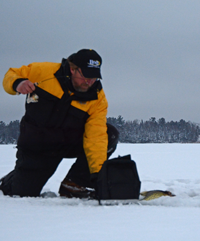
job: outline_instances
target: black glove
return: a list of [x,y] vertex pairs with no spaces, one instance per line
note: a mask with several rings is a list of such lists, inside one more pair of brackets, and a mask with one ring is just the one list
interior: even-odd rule
[[98,177],[98,173],[92,173],[90,177],[91,181],[92,184],[95,190],[95,199],[98,199],[98,186],[97,181]]

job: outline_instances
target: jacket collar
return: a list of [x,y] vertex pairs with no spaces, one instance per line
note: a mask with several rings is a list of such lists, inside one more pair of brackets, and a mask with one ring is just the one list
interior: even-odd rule
[[63,58],[60,67],[54,75],[58,80],[65,94],[69,91],[73,93],[74,93],[73,98],[75,100],[87,101],[94,100],[98,99],[98,93],[102,88],[101,82],[97,80],[87,92],[79,92],[75,90],[72,84],[71,79],[71,74],[69,65],[67,60]]

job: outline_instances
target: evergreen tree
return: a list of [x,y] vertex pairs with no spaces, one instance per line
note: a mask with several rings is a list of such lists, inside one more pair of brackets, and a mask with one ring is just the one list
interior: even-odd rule
[[[125,121],[120,114],[117,118],[113,117],[108,117],[107,122],[111,124],[117,128],[119,132],[119,141],[123,143],[193,143],[199,141],[200,130],[199,125],[194,123],[188,122],[182,119],[178,122],[174,121],[167,122],[164,118],[157,119],[155,117],[151,117],[148,121],[138,120],[129,121]],[[2,121],[0,121],[0,144],[16,144],[19,136],[19,122],[17,119],[16,121],[12,121],[7,125]]]
[[113,124],[118,130],[120,134],[119,139],[120,142],[129,143],[188,143],[197,142],[199,138],[200,130],[198,125],[190,122],[187,122],[182,119],[179,122],[175,121],[166,122],[165,118],[160,118],[157,122],[155,117],[151,117],[148,121],[140,121],[136,120],[132,121],[125,121],[121,115],[116,118],[108,118],[108,123]]

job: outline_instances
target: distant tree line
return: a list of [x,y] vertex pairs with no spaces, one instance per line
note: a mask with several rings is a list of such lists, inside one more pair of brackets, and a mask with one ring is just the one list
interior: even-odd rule
[[[193,143],[199,141],[200,130],[199,125],[189,122],[187,122],[182,119],[179,121],[172,121],[168,122],[163,118],[156,120],[155,116],[146,121],[141,120],[125,121],[120,114],[117,118],[113,117],[108,117],[107,122],[111,124],[117,128],[120,134],[119,139],[120,143]],[[0,144],[16,144],[19,134],[19,121],[15,120],[6,125],[4,122],[0,121]]]
[[19,134],[19,121],[17,120],[13,121],[10,122],[10,123],[6,125],[3,121],[0,121],[0,144],[16,144],[17,142],[17,141]]
[[160,118],[157,122],[155,117],[150,118],[148,121],[139,120],[129,121],[125,121],[121,115],[116,118],[111,117],[107,118],[108,123],[114,125],[118,130],[120,134],[119,141],[123,143],[193,143],[198,141],[200,132],[198,124],[190,123],[192,122],[187,122],[182,119],[179,121],[174,121],[166,122],[165,118]]

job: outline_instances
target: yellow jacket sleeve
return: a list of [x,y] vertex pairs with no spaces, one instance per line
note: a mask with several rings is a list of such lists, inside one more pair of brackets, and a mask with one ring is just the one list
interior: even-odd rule
[[87,159],[90,171],[90,173],[94,173],[99,172],[104,162],[106,161],[107,157],[108,138],[107,133],[106,117],[108,104],[104,93],[102,89],[99,94],[99,98],[98,99],[92,107],[89,112],[88,112],[90,116],[87,121],[85,125],[85,128],[83,144],[84,149]]
[[31,67],[30,65],[26,66],[23,66],[19,68],[10,68],[5,75],[3,81],[3,86],[6,92],[12,95],[15,95],[16,93],[16,91],[14,91],[13,86],[14,82],[18,79],[28,79]]

